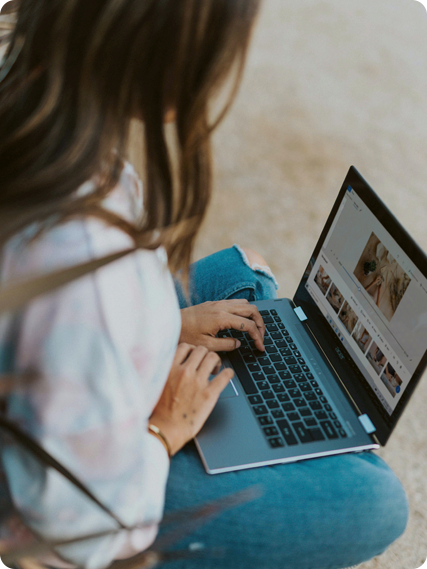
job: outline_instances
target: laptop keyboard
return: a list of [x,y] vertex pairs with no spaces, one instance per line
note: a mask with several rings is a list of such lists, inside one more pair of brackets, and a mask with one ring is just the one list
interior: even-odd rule
[[237,374],[261,429],[271,448],[278,448],[328,439],[345,438],[347,435],[331,405],[319,385],[301,352],[275,310],[260,310],[266,326],[266,332],[264,338],[265,352],[260,352],[255,348],[253,339],[246,333],[234,330],[222,330],[217,337],[233,337],[241,341],[240,349],[226,353]]

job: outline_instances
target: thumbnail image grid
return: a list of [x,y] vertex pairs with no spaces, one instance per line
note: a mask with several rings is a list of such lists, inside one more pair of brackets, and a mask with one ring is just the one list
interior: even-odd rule
[[353,272],[355,276],[369,296],[371,300],[379,309],[388,321],[392,319],[411,281],[407,274],[376,235],[372,232],[357,264]]
[[359,319],[355,312],[348,302],[346,300],[339,314],[339,318],[349,333],[350,334],[352,333]]
[[387,388],[390,393],[394,398],[401,390],[402,380],[396,372],[390,363],[387,363],[382,374],[381,375],[381,379]]
[[364,355],[372,339],[371,335],[369,333],[363,325],[362,322],[358,322],[355,327],[353,334],[353,338],[361,351]]
[[331,283],[331,279],[329,276],[326,272],[323,266],[320,266],[318,271],[314,279],[317,285],[323,294],[325,296],[327,292]]

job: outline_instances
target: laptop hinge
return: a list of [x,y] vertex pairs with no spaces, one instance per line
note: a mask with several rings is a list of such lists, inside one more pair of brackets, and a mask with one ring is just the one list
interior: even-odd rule
[[371,434],[376,431],[376,428],[367,414],[364,414],[358,417],[358,418],[360,422],[365,430],[367,434]]
[[307,320],[308,319],[306,315],[301,307],[297,307],[293,309],[295,313],[301,322],[303,322]]

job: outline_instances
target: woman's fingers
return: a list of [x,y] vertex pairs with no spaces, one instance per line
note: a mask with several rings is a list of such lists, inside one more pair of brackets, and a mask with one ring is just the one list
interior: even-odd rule
[[177,348],[175,354],[174,359],[174,363],[178,365],[180,365],[184,363],[190,353],[194,350],[195,346],[190,344],[184,343],[180,343]]
[[245,305],[241,305],[233,306],[232,313],[241,316],[248,318],[254,321],[257,327],[260,331],[263,337],[265,332],[265,325],[262,317],[257,307],[248,303]]
[[230,314],[227,321],[226,328],[230,328],[244,332],[248,332],[252,339],[253,339],[258,350],[264,351],[263,336],[257,326],[253,320],[236,315]]

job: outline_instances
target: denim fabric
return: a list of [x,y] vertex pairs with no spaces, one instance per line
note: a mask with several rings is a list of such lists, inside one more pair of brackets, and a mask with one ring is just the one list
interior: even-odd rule
[[219,251],[192,264],[190,268],[189,279],[189,287],[190,299],[186,298],[179,280],[175,278],[175,286],[181,308],[209,301],[239,298],[243,298],[252,301],[277,297],[276,291],[278,287],[274,277],[259,268],[254,271],[248,264],[244,254],[238,246],[234,245],[233,247]]
[[[225,511],[177,543],[176,547],[185,551],[198,549],[203,557],[170,562],[163,567],[172,569],[337,569],[353,566],[380,554],[403,533],[407,523],[408,507],[405,493],[398,479],[381,458],[370,452],[348,454],[293,463],[245,470],[210,476],[204,470],[194,444],[190,443],[172,459],[166,495],[165,512],[184,509],[217,499],[255,484],[262,487],[263,495],[254,501]],[[249,268],[238,249],[234,247],[215,254],[194,264],[191,271],[191,303],[242,297],[250,300],[276,297],[274,278]],[[187,305],[179,285],[177,285],[181,308]],[[215,549],[220,557],[209,554]]]

